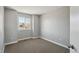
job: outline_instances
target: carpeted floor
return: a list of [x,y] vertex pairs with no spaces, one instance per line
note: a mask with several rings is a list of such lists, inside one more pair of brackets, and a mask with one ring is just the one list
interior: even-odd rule
[[67,49],[62,47],[55,44],[54,44],[42,39],[26,39],[28,40],[24,40],[20,41],[17,43],[5,46],[5,53],[68,53],[70,51]]

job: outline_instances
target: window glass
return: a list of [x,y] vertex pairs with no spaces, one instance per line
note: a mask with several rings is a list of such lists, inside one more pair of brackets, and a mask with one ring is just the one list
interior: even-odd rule
[[18,29],[21,30],[31,30],[31,18],[29,17],[23,16],[19,16],[18,19]]

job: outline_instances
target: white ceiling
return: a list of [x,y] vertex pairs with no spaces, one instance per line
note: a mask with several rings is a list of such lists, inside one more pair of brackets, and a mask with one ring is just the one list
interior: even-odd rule
[[60,8],[60,6],[8,6],[8,7],[16,10],[16,11],[25,13],[32,14],[42,14],[47,13],[51,11],[56,10],[58,8]]

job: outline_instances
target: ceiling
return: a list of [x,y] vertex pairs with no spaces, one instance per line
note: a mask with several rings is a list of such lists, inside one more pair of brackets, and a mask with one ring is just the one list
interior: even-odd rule
[[57,9],[58,8],[62,7],[60,6],[8,6],[9,8],[14,9],[19,12],[21,12],[31,14],[44,14]]

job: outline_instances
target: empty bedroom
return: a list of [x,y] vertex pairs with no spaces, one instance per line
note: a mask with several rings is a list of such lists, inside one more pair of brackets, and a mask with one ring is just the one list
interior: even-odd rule
[[[8,6],[4,7],[6,6],[3,7],[4,11],[3,9],[4,15],[4,38],[3,43],[4,41],[3,45],[4,45],[3,49],[1,48],[2,49],[4,53],[67,53],[71,52],[69,51],[70,41],[69,43],[70,37],[70,8],[67,6]],[[1,13],[1,9],[0,11]]]

